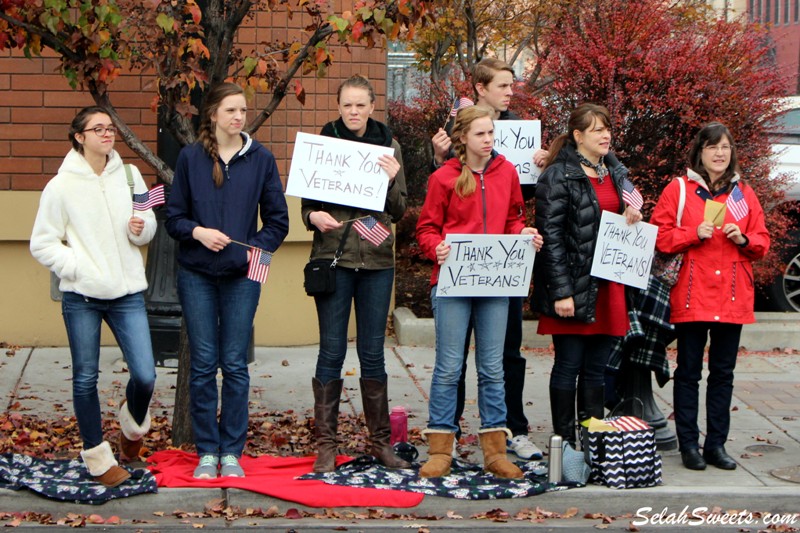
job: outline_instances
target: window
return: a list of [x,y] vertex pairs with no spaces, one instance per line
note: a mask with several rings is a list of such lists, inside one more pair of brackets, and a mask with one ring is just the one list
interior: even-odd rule
[[754,13],[754,21],[759,22],[760,22],[762,17],[761,18],[762,13],[761,9],[762,7],[761,0],[756,0],[756,7]]
[[[771,10],[771,0],[765,0],[764,21],[764,22],[768,23],[770,22]],[[780,0],[775,0],[778,1]]]
[[776,25],[780,24],[780,0],[774,0],[774,16],[773,20]]
[[795,0],[794,3],[794,23],[796,23],[800,22],[800,0]]
[[785,0],[784,3],[783,23],[788,25],[790,21],[790,0]]
[[749,0],[748,6],[748,17],[750,22],[752,22],[755,20],[754,11],[754,7],[755,0]]

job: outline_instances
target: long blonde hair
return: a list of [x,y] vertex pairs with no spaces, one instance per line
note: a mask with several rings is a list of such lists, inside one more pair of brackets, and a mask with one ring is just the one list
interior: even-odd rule
[[225,178],[219,160],[218,143],[216,137],[216,126],[211,117],[216,113],[222,101],[228,96],[245,94],[243,90],[239,85],[226,82],[218,85],[212,88],[207,95],[201,116],[200,125],[198,129],[198,139],[212,160],[213,164],[212,176],[216,187],[221,187]]
[[472,171],[467,164],[466,146],[461,139],[463,135],[468,133],[472,123],[477,119],[485,117],[493,118],[493,111],[482,106],[471,106],[458,111],[452,131],[451,136],[451,140],[453,144],[453,150],[462,166],[461,175],[457,178],[454,189],[459,198],[463,198],[469,196],[475,192],[477,185]]

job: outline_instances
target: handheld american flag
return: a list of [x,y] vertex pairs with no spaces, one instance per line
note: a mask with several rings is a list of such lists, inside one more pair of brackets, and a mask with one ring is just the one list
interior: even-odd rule
[[251,247],[251,256],[248,269],[247,278],[254,281],[262,284],[266,282],[270,267],[272,254],[255,247]]
[[643,198],[641,194],[627,177],[625,177],[622,184],[622,197],[625,202],[632,207],[638,210],[641,210],[643,205]]
[[450,116],[454,118],[457,114],[458,110],[464,108],[469,107],[475,105],[471,99],[464,97],[456,98],[456,99],[451,110]]
[[749,211],[749,207],[745,199],[741,189],[738,184],[736,184],[727,199],[726,204],[727,208],[731,213],[736,221],[739,221],[747,215]]
[[390,231],[373,216],[369,216],[364,218],[356,220],[353,224],[353,229],[360,235],[374,245],[378,246],[390,235]]
[[135,194],[133,196],[133,209],[139,211],[144,211],[153,207],[159,206],[165,203],[164,185],[162,184],[154,187],[150,190],[143,193]]

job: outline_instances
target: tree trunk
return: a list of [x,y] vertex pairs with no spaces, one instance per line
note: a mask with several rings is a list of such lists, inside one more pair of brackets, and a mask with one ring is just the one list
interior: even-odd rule
[[180,341],[178,355],[178,370],[173,414],[172,431],[172,443],[175,447],[194,442],[191,421],[189,401],[190,355],[188,339],[185,321],[183,318],[181,322]]

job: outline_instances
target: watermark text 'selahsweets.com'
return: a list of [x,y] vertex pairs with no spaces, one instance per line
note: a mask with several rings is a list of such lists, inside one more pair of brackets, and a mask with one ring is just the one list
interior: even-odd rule
[[791,525],[800,524],[800,513],[784,513],[762,512],[744,510],[738,511],[724,511],[719,508],[710,509],[700,506],[690,509],[688,505],[678,512],[671,511],[666,507],[657,512],[651,507],[642,507],[638,509],[632,522],[634,526],[653,525],[683,525],[692,526],[715,525],[750,526],[766,526]]

